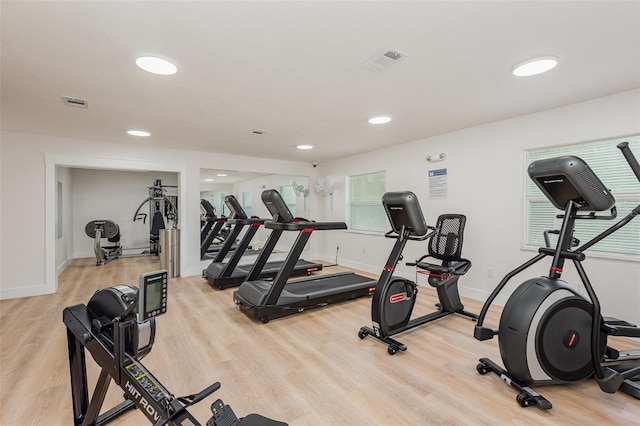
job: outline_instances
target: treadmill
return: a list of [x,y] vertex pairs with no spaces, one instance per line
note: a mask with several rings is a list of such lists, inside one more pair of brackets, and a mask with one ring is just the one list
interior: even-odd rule
[[[247,217],[246,213],[234,195],[229,195],[225,197],[225,203],[233,216],[227,222],[234,225],[230,237],[236,238],[241,229],[245,226],[249,227],[230,258],[225,263],[224,258],[228,249],[226,242],[220,250],[214,260],[203,272],[203,277],[207,279],[209,284],[220,289],[239,286],[242,282],[246,280],[256,260],[256,256],[246,256],[247,247],[261,225],[265,223],[265,219]],[[298,258],[294,263],[290,275],[309,275],[313,272],[322,270],[322,264],[307,261]],[[285,261],[272,261],[263,264],[258,275],[259,279],[267,279],[275,277],[283,266]],[[266,257],[272,253],[283,231],[273,230],[269,236],[261,253],[267,253]],[[284,220],[284,217],[274,217],[273,221]],[[293,222],[293,216],[285,218]]]
[[281,196],[276,190],[267,190],[262,193],[262,199],[275,220],[265,222],[265,228],[271,229],[275,232],[295,231],[299,233],[281,269],[272,281],[259,280],[259,275],[271,252],[266,248],[262,251],[247,278],[233,294],[234,302],[240,311],[265,323],[273,319],[301,312],[306,309],[372,295],[376,287],[377,280],[349,272],[311,277],[290,281],[291,272],[312,232],[328,230],[345,230],[348,226],[343,222],[315,222],[303,220],[294,221],[291,213]]
[[[216,238],[220,239],[220,232],[227,221],[227,217],[217,217],[214,209],[210,202],[204,199],[201,199],[201,211],[206,212],[201,219],[205,224],[201,227],[201,246],[200,250],[201,254],[201,259],[205,259],[212,253],[217,253],[222,246],[222,243],[214,243]],[[231,249],[235,249],[234,245]]]

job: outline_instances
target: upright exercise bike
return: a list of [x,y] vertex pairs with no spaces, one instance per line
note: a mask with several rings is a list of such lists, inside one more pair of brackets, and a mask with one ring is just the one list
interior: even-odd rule
[[[413,192],[391,192],[384,194],[382,201],[392,228],[385,236],[389,238],[395,238],[396,242],[380,276],[373,295],[371,313],[373,327],[362,327],[357,334],[361,339],[371,336],[388,345],[388,354],[393,355],[399,351],[407,351],[407,346],[391,337],[391,336],[452,314],[459,314],[475,319],[476,315],[466,311],[460,299],[457,286],[459,276],[463,275],[471,268],[471,261],[461,258],[464,226],[466,222],[465,216],[449,214],[440,216],[435,227],[427,226],[417,198]],[[408,240],[421,241],[429,239],[428,254],[413,262],[406,264],[426,271],[429,276],[428,283],[437,290],[439,301],[435,312],[410,320],[417,296],[418,286],[411,280],[393,276],[396,266],[402,259],[402,252]],[[442,261],[441,265],[424,261],[428,256]]]
[[[539,254],[507,274],[485,302],[474,331],[474,338],[487,341],[497,335],[504,368],[487,358],[480,359],[477,369],[480,374],[495,373],[505,382],[519,391],[516,400],[523,407],[535,405],[544,410],[552,408],[552,403],[532,389],[529,385],[565,383],[581,380],[594,375],[602,391],[612,393],[621,390],[640,400],[640,366],[629,364],[629,360],[614,366],[617,351],[607,347],[607,335],[640,337],[640,328],[621,320],[602,317],[600,303],[581,263],[586,258],[584,251],[623,227],[640,213],[640,204],[624,218],[589,241],[574,249],[577,241],[573,235],[576,220],[615,219],[616,213],[614,197],[584,161],[574,155],[534,161],[528,168],[529,176],[557,209],[564,210],[562,225],[555,248],[543,247],[538,250]],[[524,282],[512,293],[504,307],[497,331],[483,325],[489,306],[511,278],[547,256],[553,258],[548,276],[537,277]],[[588,295],[588,300],[561,279],[565,260],[572,260]],[[640,181],[640,167],[627,144],[623,142],[618,146],[636,176]],[[596,214],[609,209],[610,215]]]

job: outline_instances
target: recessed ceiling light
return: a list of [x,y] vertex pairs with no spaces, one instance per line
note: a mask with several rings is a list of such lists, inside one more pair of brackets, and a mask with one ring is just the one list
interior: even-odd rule
[[546,57],[540,57],[528,60],[516,66],[513,70],[513,75],[521,77],[527,76],[531,76],[543,73],[548,71],[554,68],[557,64],[557,58],[553,56],[548,56]]
[[212,182],[215,180],[211,178],[205,178],[204,181],[207,182]]
[[219,177],[224,177],[228,176],[228,175],[224,173],[220,173],[216,175]]
[[134,136],[142,137],[146,137],[150,136],[150,133],[146,131],[140,130],[129,130],[128,129],[127,134]]
[[159,58],[155,57],[140,57],[136,59],[136,64],[142,69],[151,73],[162,75],[171,75],[177,73],[177,67],[172,63],[164,59]]
[[297,145],[296,148],[302,150],[308,150],[313,149],[313,146],[311,145],[300,144],[302,145]]
[[385,124],[390,122],[391,121],[391,117],[387,116],[376,116],[371,118],[367,121],[371,124]]

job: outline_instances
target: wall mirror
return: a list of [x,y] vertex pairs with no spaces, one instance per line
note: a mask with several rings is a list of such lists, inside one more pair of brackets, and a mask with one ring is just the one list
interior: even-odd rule
[[[200,169],[200,176],[201,228],[200,251],[201,260],[212,259],[228,231],[225,226],[211,244],[204,244],[206,236],[210,230],[206,229],[206,217],[208,213],[203,204],[208,204],[217,218],[229,216],[229,211],[224,202],[224,198],[228,195],[234,195],[249,217],[254,216],[262,218],[271,218],[261,199],[262,192],[267,189],[275,189],[280,192],[294,216],[309,217],[309,176],[299,176],[215,169]],[[252,248],[260,249],[270,232],[261,227],[252,240]],[[279,249],[286,250],[293,239],[288,235],[279,243]]]

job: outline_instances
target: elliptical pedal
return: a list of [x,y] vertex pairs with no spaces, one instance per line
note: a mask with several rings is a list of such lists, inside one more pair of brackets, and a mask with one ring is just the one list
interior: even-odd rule
[[499,376],[502,381],[519,391],[515,401],[522,407],[528,407],[532,405],[535,405],[542,410],[547,410],[552,408],[552,403],[530,387],[526,386],[510,376],[508,372],[492,361],[487,358],[481,358],[476,367],[479,374],[484,375],[490,372],[492,372]]

